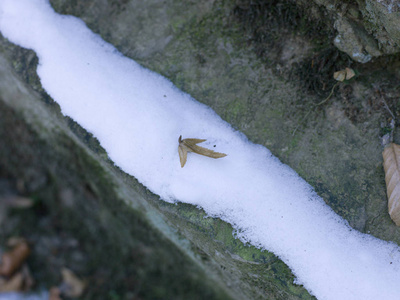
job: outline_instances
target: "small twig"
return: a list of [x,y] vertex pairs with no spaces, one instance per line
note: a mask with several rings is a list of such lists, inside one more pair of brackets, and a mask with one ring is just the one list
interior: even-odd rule
[[300,125],[301,125],[311,112],[311,108],[299,123],[296,127],[292,134],[292,136],[294,136],[296,132]]
[[396,119],[392,111],[391,111],[384,98],[381,94],[380,97],[381,95],[381,99],[385,107],[388,111],[392,117],[393,121],[394,120]]
[[327,98],[322,101],[319,103],[314,106],[318,106],[321,105],[329,100],[333,94],[335,88],[340,82],[338,81],[332,88],[331,92],[330,93]]
[[396,122],[396,120],[395,116],[389,107],[385,99],[384,95],[379,87],[380,86],[374,86],[375,90],[375,91],[379,96],[380,99],[384,105],[386,109],[389,113],[391,115],[392,119],[387,127],[390,128],[390,131],[383,136],[381,137],[383,146],[386,147],[388,144],[393,142],[394,131]]
[[[321,105],[328,101],[332,96],[335,88],[340,82],[338,81],[332,88],[331,92],[330,93],[327,98],[320,102],[314,105],[314,107],[320,106]],[[292,134],[292,136],[294,136],[296,132],[299,127],[306,119],[311,112],[312,110],[311,108],[299,123],[296,127]]]

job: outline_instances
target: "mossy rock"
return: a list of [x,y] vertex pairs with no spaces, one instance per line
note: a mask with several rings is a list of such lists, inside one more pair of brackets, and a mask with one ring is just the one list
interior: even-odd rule
[[9,209],[0,219],[3,230],[0,235],[0,246],[4,247],[8,238],[16,236],[26,238],[33,250],[28,262],[38,287],[48,289],[61,283],[61,269],[66,266],[87,282],[87,288],[81,299],[265,299],[312,299],[303,287],[294,285],[294,278],[287,266],[272,254],[244,245],[232,236],[233,230],[231,226],[217,219],[205,218],[205,213],[197,208],[186,204],[169,204],[161,201],[133,178],[115,167],[95,138],[72,120],[61,115],[59,107],[43,90],[35,73],[36,66],[30,63],[24,68],[18,67],[25,62],[38,60],[31,51],[18,48],[2,38],[0,42],[0,74],[3,79],[0,86],[0,196],[24,196],[33,200],[33,207],[26,209]]
[[[358,64],[337,50],[332,43],[335,33],[331,23],[318,19],[325,11],[314,7],[311,17],[290,1],[273,1],[273,5],[249,5],[247,1],[202,1],[198,2],[166,1],[110,1],[100,0],[78,1],[51,0],[57,12],[76,15],[125,55],[168,78],[181,89],[211,107],[234,127],[246,134],[251,141],[265,146],[308,181],[332,208],[358,230],[399,243],[399,230],[391,221],[387,213],[380,140],[382,129],[390,120],[390,114],[382,104],[382,97],[394,116],[399,116],[400,108],[397,102],[400,58],[395,56],[384,57],[366,64]],[[268,299],[312,299],[304,288],[293,284],[294,278],[289,269],[273,254],[245,245],[234,238],[231,226],[217,219],[207,218],[203,211],[186,204],[169,204],[161,201],[132,178],[116,168],[94,138],[76,123],[61,116],[58,107],[42,89],[35,73],[36,57],[29,51],[19,49],[1,39],[0,51],[13,68],[6,71],[15,74],[13,85],[26,86],[26,94],[35,99],[28,108],[11,106],[0,89],[6,113],[12,117],[7,126],[22,123],[20,131],[38,142],[10,138],[1,148],[3,158],[27,149],[25,160],[1,160],[2,177],[13,192],[33,197],[38,203],[29,224],[51,224],[48,236],[53,237],[61,233],[83,245],[71,252],[64,250],[65,258],[54,261],[54,270],[44,270],[36,276],[48,285],[60,266],[67,261],[79,275],[91,277],[94,284],[86,297],[95,299],[99,292],[128,298],[132,295],[148,298],[170,295],[185,298],[203,288],[209,298]],[[333,72],[344,67],[353,67],[359,75],[353,81],[340,84],[333,92],[332,97],[322,105],[316,105],[328,97],[334,85]],[[152,275],[162,277],[174,274],[175,263],[191,276],[175,280],[186,284],[187,289],[170,283],[167,277],[159,289],[151,290]],[[14,214],[19,234],[36,236],[36,244],[46,231],[23,231],[23,219]],[[62,204],[71,192],[78,200],[69,208]],[[37,253],[32,263],[38,265],[49,259],[43,254]],[[311,30],[308,24],[310,20],[318,20],[318,30]],[[48,119],[53,120],[55,126],[34,125]],[[153,238],[141,238],[139,233],[151,230]],[[155,250],[159,237],[167,247]],[[45,112],[46,116],[30,114],[38,109]],[[151,261],[156,252],[160,259]]]

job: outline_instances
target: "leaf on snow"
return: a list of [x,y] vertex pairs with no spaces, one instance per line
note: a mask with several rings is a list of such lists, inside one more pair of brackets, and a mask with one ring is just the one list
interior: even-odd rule
[[227,156],[225,155],[227,154],[216,152],[215,151],[196,145],[205,141],[207,140],[203,139],[198,139],[192,138],[182,139],[182,136],[180,136],[178,141],[179,141],[178,151],[180,159],[181,166],[182,168],[185,164],[187,160],[187,152],[192,152],[205,156],[213,158],[219,158]]
[[387,188],[388,202],[388,208],[390,216],[397,226],[400,226],[400,146],[396,144],[392,143],[384,149],[383,154],[386,186]]

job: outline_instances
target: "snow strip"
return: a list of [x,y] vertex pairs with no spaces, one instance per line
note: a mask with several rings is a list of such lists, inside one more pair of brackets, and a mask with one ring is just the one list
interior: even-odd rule
[[[38,73],[44,88],[61,107],[63,114],[68,115],[97,137],[115,164],[133,176],[168,203],[179,201],[200,206],[211,216],[220,218],[233,226],[242,241],[273,252],[289,266],[297,278],[296,282],[305,286],[309,292],[319,299],[396,299],[400,299],[400,250],[398,246],[351,229],[345,221],[334,213],[303,179],[287,166],[283,164],[265,148],[251,143],[243,134],[234,130],[211,109],[178,90],[170,81],[142,67],[135,62],[123,56],[112,46],[90,31],[81,20],[71,16],[63,16],[55,13],[46,0],[0,0],[0,32],[15,44],[34,50],[39,58]],[[181,169],[177,149],[180,134],[185,138],[204,138],[208,141],[200,145],[229,155],[223,158],[214,159],[189,153],[186,166]]]

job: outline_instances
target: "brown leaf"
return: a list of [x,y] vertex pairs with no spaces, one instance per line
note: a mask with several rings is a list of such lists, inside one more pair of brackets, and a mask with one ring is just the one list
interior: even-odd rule
[[19,196],[15,195],[11,195],[9,196],[3,197],[2,196],[1,201],[6,204],[6,206],[14,208],[29,208],[33,206],[33,200],[29,198]]
[[336,72],[335,71],[333,76],[335,80],[342,82],[345,80],[348,80],[354,77],[355,75],[355,73],[353,69],[347,67],[343,70],[341,70]]
[[85,282],[77,277],[72,271],[64,267],[61,271],[63,279],[63,283],[60,289],[62,293],[68,297],[76,298],[81,296],[86,286],[86,282]]
[[49,291],[49,295],[48,300],[62,300],[60,296],[61,293],[59,288],[57,287],[52,287]]
[[385,148],[383,152],[383,156],[384,162],[383,162],[385,173],[385,178],[387,190],[388,200],[388,208],[390,216],[397,226],[400,226],[400,146],[396,144],[392,143]]
[[23,289],[25,291],[30,291],[34,284],[35,283],[30,271],[27,264],[25,263],[22,267],[21,274],[22,272],[24,280]]
[[341,71],[334,72],[334,75],[333,76],[335,80],[342,82],[346,79],[346,71],[344,70],[339,70]]
[[205,139],[198,139],[192,138],[182,139],[182,136],[180,136],[178,141],[179,141],[178,151],[180,159],[181,166],[182,168],[185,164],[187,160],[187,152],[192,152],[205,156],[213,158],[219,158],[227,156],[226,154],[217,152],[197,145],[199,143],[206,141]]
[[0,285],[0,292],[11,292],[13,291],[18,292],[23,290],[24,280],[24,276],[22,272],[18,272],[9,279],[7,281],[3,281]]
[[353,69],[347,67],[345,68],[346,74],[346,80],[348,80],[354,77],[355,75],[355,73]]
[[26,239],[22,237],[15,236],[13,237],[8,238],[6,243],[7,247],[12,248],[13,248],[21,244],[22,243],[26,243]]
[[23,241],[16,245],[11,251],[4,253],[3,254],[1,259],[0,268],[0,275],[7,276],[11,276],[14,272],[20,268],[30,253],[30,249],[26,241]]

